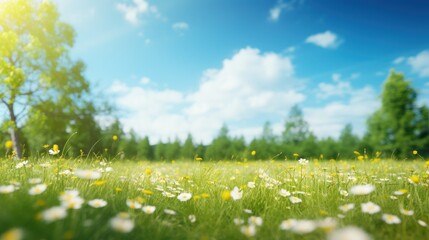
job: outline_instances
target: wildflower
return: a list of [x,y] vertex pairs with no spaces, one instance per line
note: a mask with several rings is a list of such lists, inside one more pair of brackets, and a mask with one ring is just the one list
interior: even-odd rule
[[251,150],[251,155],[254,156],[256,155],[256,151],[254,149],[252,152]]
[[352,240],[371,240],[371,237],[363,230],[357,227],[352,226],[348,226],[340,229],[338,229],[330,233],[327,237],[328,240],[345,240],[343,239]]
[[65,201],[62,201],[60,205],[66,208],[73,209],[80,209],[82,206],[84,202],[84,199],[78,196],[71,198]]
[[356,158],[360,161],[364,160],[364,156],[361,155]]
[[248,214],[252,214],[253,213],[252,210],[248,209],[244,209],[243,211]]
[[337,220],[333,218],[329,217],[326,218],[322,220],[317,223],[318,227],[325,231],[327,233],[332,231],[337,225]]
[[5,143],[5,145],[4,145],[6,149],[12,149],[14,144],[13,143],[11,140],[7,140]]
[[13,185],[0,185],[0,194],[6,194],[11,193],[15,191],[15,186]]
[[200,157],[196,157],[195,160],[198,161],[202,161],[204,159]]
[[28,160],[24,161],[23,161],[19,163],[14,167],[17,169],[19,169],[23,167],[28,164]]
[[361,205],[361,209],[363,213],[373,214],[378,213],[381,209],[382,208],[378,205],[372,202],[368,202],[366,203],[362,203]]
[[399,190],[394,192],[393,194],[399,196],[404,194],[408,192],[408,190],[406,189],[401,189]]
[[355,205],[356,204],[351,203],[350,204],[346,204],[339,207],[340,210],[344,213],[345,213],[353,209]]
[[94,208],[101,208],[106,206],[107,204],[107,202],[105,200],[101,199],[95,199],[88,201],[88,205]]
[[260,217],[254,216],[252,216],[248,218],[248,221],[249,225],[261,226],[263,223],[263,219]]
[[195,223],[196,221],[196,216],[194,215],[189,215],[188,218],[191,223]]
[[234,222],[235,225],[240,225],[244,224],[244,220],[239,218],[234,218],[233,222]]
[[341,195],[345,197],[349,196],[348,195],[348,192],[345,190],[340,190],[340,195]]
[[247,186],[252,189],[256,187],[256,186],[255,182],[248,182]]
[[370,184],[365,184],[367,185],[356,185],[352,187],[351,188],[349,192],[354,195],[367,195],[374,191],[375,190],[375,186]]
[[288,197],[292,194],[290,192],[284,189],[280,189],[279,194],[280,196],[284,197]]
[[29,190],[29,194],[32,195],[38,195],[42,193],[47,189],[47,185],[45,184],[39,184],[34,186]]
[[289,197],[290,202],[294,204],[301,203],[302,201],[303,200],[299,198],[294,196],[290,196],[292,197]]
[[113,135],[112,138],[113,141],[117,141],[118,140],[118,136],[117,135]]
[[78,196],[79,196],[79,191],[74,189],[70,190],[67,190],[62,193],[59,198],[61,202],[62,201],[67,201]]
[[427,227],[427,223],[421,220],[419,220],[417,221],[419,225],[423,227]]
[[239,188],[238,187],[234,187],[234,188],[230,193],[231,198],[235,201],[236,201],[242,198],[243,192],[239,190]]
[[401,206],[400,211],[400,213],[407,216],[411,216],[415,213],[414,212],[413,210],[409,210],[403,209]]
[[22,229],[18,228],[14,228],[7,231],[1,235],[0,236],[0,240],[20,240],[24,238],[24,233]]
[[303,166],[307,165],[309,162],[307,159],[300,158],[298,161],[299,164]]
[[144,206],[142,207],[142,211],[146,214],[153,214],[155,212],[156,208],[155,206],[145,205],[147,206]]
[[388,224],[397,224],[401,223],[401,222],[400,218],[395,215],[387,214],[383,214],[382,216],[382,220],[383,220]]
[[144,189],[142,190],[143,194],[148,195],[152,195],[153,193],[153,192],[149,190]]
[[208,198],[211,196],[207,193],[202,193],[201,196],[203,198]]
[[241,232],[247,237],[251,237],[255,235],[256,233],[256,227],[254,225],[251,225],[247,226],[242,226],[241,228]]
[[169,215],[176,215],[176,212],[173,210],[168,209],[164,209],[164,213],[168,214]]
[[291,231],[292,231],[299,234],[306,234],[314,231],[317,227],[316,223],[314,221],[310,220],[299,220],[295,222],[296,223],[292,226]]
[[418,151],[417,150],[413,150],[412,153],[413,155],[417,155],[418,153]]
[[299,154],[298,153],[294,153],[293,156],[295,157],[299,157]]
[[287,219],[289,220],[285,220],[281,222],[280,227],[281,230],[291,230],[294,225],[295,227],[295,225],[297,221],[296,219]]
[[128,233],[132,231],[134,227],[134,222],[130,219],[128,214],[124,213],[119,213],[119,214],[110,220],[110,225],[112,229],[118,232],[123,233]]
[[191,199],[192,198],[192,194],[191,193],[187,193],[185,192],[180,194],[179,194],[177,198],[179,200],[183,202],[185,202]]
[[128,199],[127,198],[126,204],[129,208],[134,209],[138,209],[142,208],[142,206],[140,202],[134,200]]
[[67,215],[67,213],[66,208],[65,208],[61,206],[57,206],[48,209],[42,212],[42,216],[43,220],[49,223],[57,220],[64,219]]
[[102,174],[100,172],[96,171],[89,170],[77,169],[76,171],[75,169],[74,175],[82,179],[95,180],[101,178]]
[[51,149],[47,152],[51,155],[55,155],[59,153],[60,152],[59,147],[57,144],[54,144],[52,148],[53,149]]
[[418,184],[419,182],[419,176],[415,175],[411,176],[409,179],[408,177],[408,182],[414,184]]
[[33,184],[38,184],[42,182],[42,179],[40,178],[30,178],[29,180],[28,178],[28,183]]

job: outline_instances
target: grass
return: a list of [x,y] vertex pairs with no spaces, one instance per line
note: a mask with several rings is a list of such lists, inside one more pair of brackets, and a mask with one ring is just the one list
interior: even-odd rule
[[[390,160],[372,161],[310,161],[308,165],[299,165],[297,161],[215,162],[190,162],[156,163],[143,161],[101,162],[97,160],[61,160],[54,158],[43,158],[30,161],[20,168],[16,168],[18,161],[0,159],[0,186],[15,185],[15,191],[8,193],[0,193],[0,234],[11,236],[13,228],[24,234],[24,239],[247,239],[241,228],[250,225],[247,220],[252,216],[260,217],[264,224],[255,227],[254,239],[325,239],[333,230],[352,225],[358,227],[376,239],[429,239],[429,228],[419,225],[418,220],[429,222],[428,164],[423,161],[394,161]],[[68,209],[64,219],[47,222],[41,213],[47,209],[61,204],[58,197],[67,189],[76,189],[85,203],[75,209]],[[281,230],[279,225],[287,219],[310,220],[312,224],[329,218],[332,224],[324,228],[319,227],[309,233],[303,233],[298,230]],[[125,219],[134,223],[134,227],[129,233],[121,233],[111,227],[111,220],[121,212],[129,213]],[[77,169],[89,169],[103,172],[101,178],[96,180],[81,179],[72,173]],[[46,191],[38,195],[30,195],[29,190],[34,184],[28,183],[31,178],[39,178],[48,185]],[[352,195],[349,188],[359,184],[372,184],[376,190],[366,195]],[[126,203],[128,199],[147,205],[156,206],[154,214],[146,214],[140,209],[131,209]],[[372,215],[362,212],[360,203],[373,202],[381,206],[381,211]],[[389,224],[382,220],[383,213],[395,214],[402,221],[398,224]],[[92,199],[105,199],[108,203],[104,208],[93,208],[86,203]],[[301,203],[292,203],[289,198],[279,195],[281,188],[301,199]],[[242,198],[235,201],[231,197],[231,191],[236,185],[242,192]],[[184,192],[192,193],[192,199],[182,202],[177,199],[177,195]],[[356,206],[348,212],[342,212],[339,207],[352,202]],[[409,217],[400,213],[401,208],[413,210],[414,214]],[[176,215],[165,214],[164,209],[174,210]],[[341,195],[340,190],[348,190],[348,196]],[[245,222],[242,226],[234,224],[240,219]],[[197,219],[193,224],[189,218],[192,214]],[[250,188],[247,182],[254,182],[256,187]],[[403,195],[393,195],[402,188]],[[167,192],[175,196],[169,198]]]

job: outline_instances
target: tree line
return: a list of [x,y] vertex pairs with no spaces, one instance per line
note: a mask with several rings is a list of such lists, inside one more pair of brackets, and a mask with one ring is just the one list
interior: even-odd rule
[[62,147],[61,154],[68,157],[98,156],[113,159],[136,159],[159,160],[202,159],[210,160],[275,159],[295,158],[299,156],[308,158],[331,159],[369,158],[380,154],[409,159],[412,152],[429,157],[429,108],[425,105],[417,104],[417,92],[403,75],[392,70],[384,84],[380,99],[382,104],[367,121],[367,131],[362,138],[354,134],[350,124],[345,126],[338,139],[328,138],[319,139],[311,132],[299,106],[294,106],[289,113],[281,133],[275,133],[269,122],[265,123],[261,134],[248,143],[241,137],[230,136],[228,128],[225,124],[210,144],[197,143],[190,134],[183,142],[178,139],[151,144],[149,137],[140,137],[133,130],[125,135],[118,119],[106,127],[101,127],[95,117],[112,112],[109,106],[94,102],[94,96],[88,81],[84,76],[85,64],[70,57],[76,34],[73,28],[60,20],[58,10],[53,3],[47,1],[18,0],[14,1],[0,1],[0,122],[0,140],[4,145],[0,150],[0,156],[5,156],[19,158],[46,154],[54,143]]

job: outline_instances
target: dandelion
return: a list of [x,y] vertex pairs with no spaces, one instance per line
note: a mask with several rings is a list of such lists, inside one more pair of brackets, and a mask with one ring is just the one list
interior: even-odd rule
[[186,192],[179,194],[177,197],[177,199],[183,202],[185,202],[191,199],[192,198],[192,194],[191,193],[187,193]]
[[230,199],[231,199],[231,193],[228,191],[223,191],[221,194],[221,198],[226,201]]
[[95,199],[88,201],[88,205],[94,208],[101,208],[106,206],[107,205],[107,201],[106,201],[102,199]]
[[12,149],[14,145],[12,141],[11,140],[7,140],[4,145],[6,149]]
[[194,215],[189,215],[188,218],[191,223],[195,223],[196,221],[196,216]]
[[256,233],[256,227],[254,225],[251,225],[247,226],[242,226],[241,228],[241,232],[247,237],[251,237],[255,235]]
[[156,208],[155,206],[147,205],[142,207],[142,211],[146,214],[153,214],[155,212]]
[[400,213],[407,216],[411,216],[415,213],[414,212],[413,210],[409,210],[403,209],[401,206],[400,211]]
[[248,182],[247,186],[252,189],[256,187],[256,186],[255,182]]
[[6,194],[11,193],[15,191],[15,186],[13,185],[3,185],[1,186],[0,184],[0,194]]
[[113,135],[112,138],[113,141],[117,141],[118,140],[118,136],[117,135]]
[[32,195],[38,195],[42,193],[47,189],[47,185],[45,184],[40,184],[36,185],[29,189],[29,194]]
[[51,149],[47,152],[51,155],[56,155],[60,152],[59,147],[57,144],[54,144],[52,148],[53,149]]
[[299,164],[303,166],[307,165],[309,162],[307,159],[300,158],[298,161]]
[[382,220],[386,222],[388,224],[397,224],[401,223],[401,222],[400,218],[395,215],[387,214],[383,214],[382,216]]
[[76,171],[75,169],[74,175],[82,179],[95,180],[101,178],[102,174],[100,172],[96,171],[89,170],[77,169]]
[[200,157],[196,157],[195,160],[198,161],[202,161],[204,159]]
[[419,220],[417,221],[419,225],[423,227],[427,227],[427,223],[421,220]]
[[408,177],[408,182],[412,184],[418,184],[420,179],[419,180],[419,176],[415,175],[411,176],[409,179]]
[[283,197],[287,197],[291,196],[291,193],[288,191],[284,189],[280,189],[279,194],[279,195]]
[[251,155],[254,156],[256,155],[256,151],[254,149],[252,152],[251,150]]
[[340,210],[344,213],[345,213],[351,210],[355,207],[355,204],[351,203],[347,204],[346,204],[339,207],[339,211]]
[[134,209],[138,209],[142,208],[142,204],[139,202],[134,200],[128,199],[127,198],[126,204],[129,208]]
[[176,212],[174,210],[168,209],[164,209],[164,213],[168,214],[169,215],[176,215]]
[[362,203],[361,205],[361,209],[363,213],[374,214],[380,212],[381,208],[380,206],[372,202],[368,202],[366,203]]
[[374,191],[375,190],[375,186],[370,184],[365,184],[367,185],[356,185],[352,187],[351,188],[349,192],[353,195],[367,195]]
[[110,220],[110,225],[112,229],[118,232],[123,233],[128,233],[132,231],[134,227],[134,222],[130,219],[128,214],[124,213],[119,213],[118,215]]
[[0,240],[20,240],[24,238],[24,233],[22,229],[18,228],[14,228],[7,231],[1,235],[0,236]]
[[41,214],[43,220],[49,223],[57,220],[63,219],[67,216],[67,212],[65,207],[61,206],[57,206],[48,209],[42,212],[42,216]]
[[299,154],[298,153],[294,153],[293,156],[297,158],[298,156],[299,158]]
[[239,188],[238,187],[234,187],[234,188],[230,193],[231,198],[235,201],[240,200],[242,198],[243,194],[243,192],[239,190]]
[[344,239],[351,240],[371,240],[371,237],[363,230],[357,227],[352,226],[348,226],[340,229],[338,229],[330,233],[327,237],[328,240],[346,240]]
[[417,150],[413,150],[412,153],[413,155],[417,155],[418,153],[418,151]]
[[292,197],[289,197],[290,202],[294,204],[301,203],[302,201],[303,200],[299,198],[294,196],[290,196]]

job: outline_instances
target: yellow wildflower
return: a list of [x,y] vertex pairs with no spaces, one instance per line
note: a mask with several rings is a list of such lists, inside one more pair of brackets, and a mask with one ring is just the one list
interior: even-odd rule
[[143,189],[142,192],[146,195],[152,195],[153,193],[153,192],[149,190]]
[[95,186],[100,186],[105,184],[108,182],[105,180],[97,180],[92,184]]
[[6,149],[10,149],[13,148],[13,142],[10,140],[9,140],[5,142],[5,147]]
[[221,194],[222,199],[226,201],[231,199],[231,193],[228,191],[223,191]]
[[254,156],[256,155],[256,151],[254,149],[252,152],[251,150],[251,155]]
[[418,151],[416,150],[414,150],[412,151],[413,155],[417,155],[418,153]]
[[113,141],[117,141],[118,140],[118,136],[117,135],[113,135],[112,138]]

